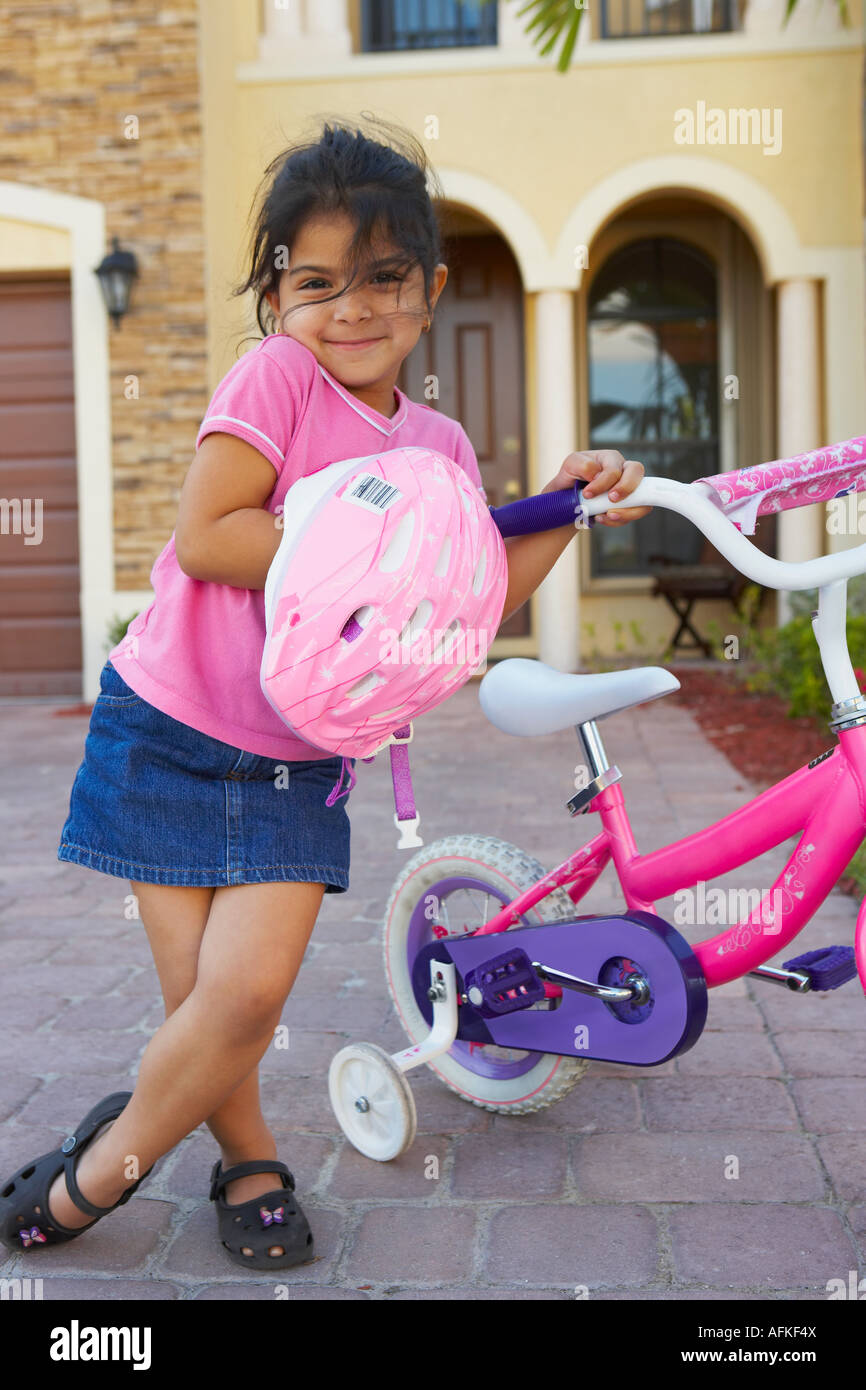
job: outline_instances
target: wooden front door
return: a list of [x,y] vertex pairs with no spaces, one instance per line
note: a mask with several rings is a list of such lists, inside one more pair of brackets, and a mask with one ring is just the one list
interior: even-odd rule
[[[519,269],[507,244],[496,234],[450,237],[444,241],[445,262],[449,268],[449,277],[436,306],[432,329],[421,337],[415,350],[404,362],[396,383],[409,397],[459,421],[473,444],[490,506],[498,506],[527,494],[524,393],[523,298]],[[498,629],[502,636],[523,636],[531,633],[529,602]],[[425,395],[425,383],[434,376],[439,398]]]
[[0,696],[81,696],[82,681],[77,482],[70,286],[67,278],[0,278]]

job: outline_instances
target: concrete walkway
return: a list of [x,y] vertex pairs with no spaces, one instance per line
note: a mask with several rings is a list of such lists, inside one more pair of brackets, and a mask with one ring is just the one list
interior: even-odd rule
[[[827,1300],[828,1281],[866,1274],[866,1001],[856,980],[834,994],[796,996],[766,982],[740,980],[711,992],[706,1030],[691,1052],[651,1070],[596,1062],[561,1102],[528,1117],[494,1115],[460,1100],[425,1067],[410,1073],[419,1131],[411,1151],[384,1165],[363,1158],[342,1135],[327,1100],[327,1064],[343,1044],[368,1039],[394,1052],[408,1044],[386,992],[379,927],[392,882],[413,852],[397,850],[387,755],[372,764],[361,764],[350,800],[352,843],[351,891],[326,897],[301,973],[284,1011],[291,1046],[269,1050],[260,1067],[264,1108],[315,1234],[318,1260],[297,1270],[243,1273],[220,1246],[207,1182],[218,1148],[204,1124],[160,1161],[137,1195],[76,1241],[4,1257],[0,1275],[43,1277],[44,1299],[268,1300],[279,1285],[303,1299],[573,1299],[578,1285],[594,1300]],[[0,704],[3,802],[0,812],[0,1179],[59,1143],[101,1096],[133,1086],[141,1053],[164,1018],[160,990],[142,924],[125,916],[129,882],[56,861],[56,847],[88,726],[87,716],[54,717],[55,704]],[[510,840],[551,868],[597,831],[596,815],[571,820],[563,805],[572,793],[577,747],[571,731],[531,741],[506,737],[484,721],[474,682],[417,724],[411,764],[425,846],[448,834],[474,832]],[[619,765],[637,847],[646,852],[702,827],[746,801],[751,791],[684,710],[662,699],[601,724],[609,759]],[[852,938],[858,903],[834,892],[799,940],[776,958]],[[712,884],[769,887],[795,842]],[[610,866],[577,911],[623,910]],[[680,927],[692,942],[719,928]],[[425,1177],[430,1154],[439,1158],[439,1179]],[[673,898],[655,905],[672,921]]]

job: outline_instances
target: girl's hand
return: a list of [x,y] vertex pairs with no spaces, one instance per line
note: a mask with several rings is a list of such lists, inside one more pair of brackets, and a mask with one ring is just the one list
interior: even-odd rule
[[[575,478],[588,480],[588,486],[582,489],[582,496],[589,498],[609,492],[611,501],[616,502],[632,493],[645,474],[644,465],[635,461],[625,461],[621,453],[615,450],[572,452],[566,457],[556,478],[543,488],[543,492],[560,490],[572,486]],[[595,523],[617,526],[639,519],[651,511],[652,507],[632,507],[595,515]]]

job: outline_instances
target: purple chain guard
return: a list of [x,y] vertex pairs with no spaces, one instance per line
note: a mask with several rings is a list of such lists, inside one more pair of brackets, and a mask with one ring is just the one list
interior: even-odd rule
[[412,965],[412,986],[417,1005],[432,1028],[432,1005],[428,998],[431,959],[455,964],[458,994],[466,993],[466,978],[477,980],[485,965],[502,956],[504,948],[526,951],[528,959],[589,981],[599,981],[610,961],[628,960],[648,979],[652,998],[627,1018],[622,1007],[564,988],[557,1008],[545,1010],[527,1007],[496,1016],[486,1007],[483,1012],[469,1003],[459,1004],[457,1040],[642,1066],[655,1066],[695,1046],[707,1019],[707,987],[700,963],[683,937],[668,923],[652,913],[636,910],[625,914],[577,918],[482,936],[469,934],[441,939],[421,948]]

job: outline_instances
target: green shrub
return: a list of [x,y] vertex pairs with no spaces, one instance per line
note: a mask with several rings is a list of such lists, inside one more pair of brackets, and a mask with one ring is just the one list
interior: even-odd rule
[[[846,609],[849,618],[853,616],[866,616],[866,574],[854,576],[848,580],[846,594]],[[818,590],[814,589],[798,592],[791,592],[789,597],[792,614],[796,616],[803,614],[808,616],[818,607]]]
[[[827,720],[832,702],[810,616],[818,604],[817,590],[790,594],[793,617],[781,627],[757,628],[752,617],[744,626],[739,649],[746,688],[753,691],[776,693],[786,701],[788,716]],[[858,576],[848,584],[846,629],[849,654],[862,685],[862,675],[858,668],[866,667],[866,577]]]
[[595,639],[597,634],[595,624],[585,620],[582,625],[588,636],[593,642],[592,651],[588,654],[581,652],[581,664],[583,669],[590,665],[594,665],[600,658],[600,650]]
[[123,619],[115,613],[108,625],[108,638],[103,648],[107,652],[113,649],[124,637],[131,623],[141,610],[138,610],[127,619]]
[[[733,624],[741,629],[738,633],[723,632],[718,620],[708,619],[704,625],[704,630],[717,658],[730,660],[732,655],[738,659],[742,654],[741,647],[747,638],[751,642],[761,635],[762,630],[758,625],[758,617],[762,589],[756,584],[750,584],[745,589],[740,601],[741,618],[733,617]],[[732,636],[736,638],[737,645],[732,652],[728,645],[728,639]],[[669,646],[665,655],[672,650]],[[730,619],[727,627],[731,626]]]
[[595,669],[606,671],[622,665],[631,666],[638,664],[643,658],[642,654],[646,649],[646,635],[638,621],[630,619],[627,624],[632,641],[628,646],[622,636],[626,624],[617,620],[611,621],[615,638],[614,655],[603,654],[596,641],[597,633],[596,625],[589,621],[582,621],[582,627],[593,644],[591,651],[581,650],[581,670]]

